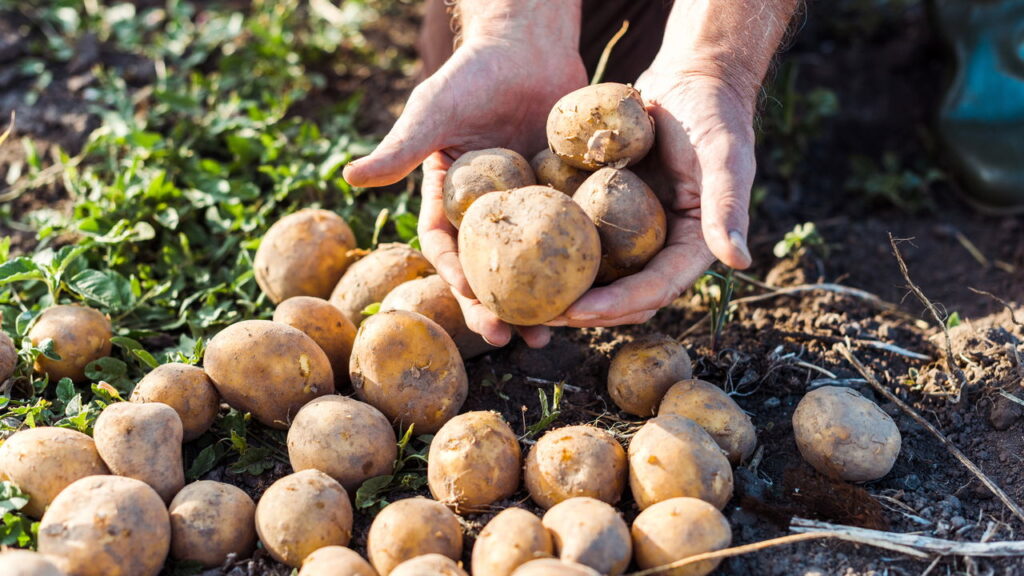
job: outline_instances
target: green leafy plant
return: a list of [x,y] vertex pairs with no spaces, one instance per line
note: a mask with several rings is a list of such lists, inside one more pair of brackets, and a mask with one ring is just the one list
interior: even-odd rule
[[733,310],[732,300],[735,289],[735,281],[732,269],[727,269],[724,274],[709,269],[694,285],[694,290],[702,302],[709,310],[708,316],[711,339],[710,343],[712,350],[717,351],[725,327],[732,318]]
[[828,246],[818,231],[816,226],[812,221],[795,225],[792,231],[787,232],[782,239],[773,247],[773,254],[778,258],[785,258],[791,255],[796,254],[802,250],[811,250],[817,252],[823,257],[827,256]]
[[776,78],[767,89],[768,96],[765,111],[759,123],[759,136],[761,140],[770,140],[769,154],[772,162],[781,177],[788,180],[795,176],[806,159],[810,145],[820,134],[825,121],[839,113],[839,102],[835,93],[825,88],[801,89],[797,84],[799,69],[795,62],[789,61],[784,64]]
[[533,438],[551,427],[558,419],[561,415],[561,404],[564,394],[564,382],[554,383],[550,399],[547,393],[543,388],[538,389],[538,396],[541,412],[541,416],[539,420],[528,427],[524,438]]
[[367,479],[356,491],[355,504],[357,509],[381,509],[388,504],[387,495],[392,492],[403,490],[418,490],[427,484],[426,465],[432,435],[422,435],[415,438],[418,448],[412,447],[414,426],[410,425],[398,443],[398,454],[392,473]]
[[29,497],[25,494],[14,484],[8,481],[2,481],[0,485],[0,526],[0,545],[35,549],[39,523],[33,521],[19,512],[29,501]]
[[935,168],[928,168],[921,171],[905,167],[899,155],[894,152],[886,152],[879,162],[863,156],[856,156],[850,159],[850,175],[845,183],[845,188],[852,193],[863,195],[868,200],[891,205],[903,211],[911,214],[934,209],[934,201],[931,191],[932,185],[944,179],[943,173]]

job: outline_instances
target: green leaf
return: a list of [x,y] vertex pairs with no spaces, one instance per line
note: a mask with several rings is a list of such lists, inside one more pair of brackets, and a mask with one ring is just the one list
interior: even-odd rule
[[947,317],[946,322],[946,328],[951,329],[958,326],[962,323],[961,317],[957,311],[955,311]]
[[[40,342],[37,348],[40,352],[40,354],[49,359],[58,361],[62,359],[60,355],[56,352],[55,343],[51,338],[47,338]],[[24,341],[28,343],[28,340]]]
[[383,475],[368,479],[361,484],[356,493],[355,502],[357,509],[366,509],[382,502],[380,496],[390,484],[395,477],[392,475]]
[[362,315],[367,316],[371,316],[377,314],[380,310],[381,304],[380,302],[376,302],[366,306],[361,312]]
[[76,394],[76,391],[72,380],[68,378],[61,378],[57,384],[56,389],[56,394],[57,398],[62,404],[67,405]]
[[224,450],[217,444],[213,444],[201,450],[187,471],[186,476],[189,481],[194,481],[206,474],[224,457]]
[[70,288],[83,297],[104,307],[117,311],[125,310],[134,304],[135,298],[131,288],[131,282],[126,278],[117,272],[110,270],[104,272],[88,269],[76,274],[69,282]]
[[0,482],[0,512],[5,514],[9,512],[20,510],[29,503],[29,496],[22,492],[20,488],[15,484],[9,481]]
[[109,382],[125,376],[127,372],[127,365],[121,360],[111,357],[102,357],[88,364],[85,370],[86,376],[92,380],[103,380]]
[[0,285],[18,281],[31,280],[40,280],[44,279],[44,272],[37,263],[30,259],[25,257],[18,257],[0,264]]

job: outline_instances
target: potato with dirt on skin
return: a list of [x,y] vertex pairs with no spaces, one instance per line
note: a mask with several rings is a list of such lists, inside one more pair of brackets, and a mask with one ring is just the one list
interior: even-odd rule
[[440,325],[453,339],[463,358],[470,358],[494,349],[478,334],[468,328],[461,308],[446,280],[435,274],[403,283],[390,292],[381,303],[380,311],[401,310],[422,314]]
[[367,536],[367,555],[371,563],[381,576],[388,576],[394,568],[406,560],[432,553],[440,554],[452,559],[461,559],[463,547],[461,526],[456,515],[441,503],[421,497],[415,497],[395,501],[386,506],[374,519]]
[[[648,569],[669,564],[687,557],[728,548],[731,543],[732,535],[729,523],[719,510],[712,505],[700,499],[685,497],[680,497],[663,501],[648,507],[635,518],[631,531],[633,542],[634,558],[639,569]],[[667,576],[703,576],[713,571],[722,560],[718,559],[694,563],[663,572]]]
[[77,383],[86,381],[85,369],[88,364],[100,358],[109,356],[111,349],[112,328],[109,319],[97,310],[86,306],[74,305],[59,305],[48,308],[41,313],[28,333],[28,337],[34,346],[40,346],[47,339],[52,339],[54,350],[61,360],[55,360],[40,354],[35,363],[34,368],[37,373],[46,374],[53,383],[65,377]]
[[406,561],[398,565],[389,573],[393,576],[468,576],[456,561],[443,555],[434,553],[420,556]]
[[321,548],[306,557],[297,576],[378,576],[378,574],[368,562],[357,553],[349,548],[342,546],[333,545]]
[[647,155],[654,143],[654,122],[648,113],[640,93],[631,86],[608,82],[583,87],[562,97],[554,106],[547,119],[546,130],[549,145],[552,151],[570,166],[587,170],[596,170],[605,166],[621,168],[634,164]]
[[608,370],[608,392],[615,404],[624,411],[638,416],[649,417],[654,415],[665,394],[675,383],[692,378],[692,365],[685,348],[675,339],[658,333],[638,338],[625,344],[614,354]]
[[161,403],[140,403],[120,402],[106,406],[95,422],[94,437],[97,450],[113,474],[133,478],[149,484],[161,497],[168,504],[184,485],[184,472],[182,456],[182,422],[173,408]]
[[349,360],[357,328],[341,311],[324,299],[306,296],[296,296],[283,301],[276,307],[273,317],[273,321],[291,326],[301,331],[311,338],[325,353],[330,363],[335,379],[336,388],[348,383]]
[[587,497],[577,497],[560,502],[547,511],[541,520],[552,536],[555,550],[561,560],[582,564],[609,576],[617,576],[626,570],[632,555],[632,542],[627,524],[612,506],[602,501]]
[[7,576],[67,576],[51,558],[33,551],[17,549],[9,549],[0,553],[0,574]]
[[16,369],[18,358],[17,352],[13,340],[5,333],[0,330],[0,384],[6,382],[14,373]]
[[568,195],[573,195],[582,183],[590,176],[590,172],[578,169],[565,163],[553,152],[549,148],[545,148],[533,157],[530,164],[536,176],[537,185],[549,186]]
[[436,434],[430,444],[427,475],[429,488],[434,498],[450,507],[458,513],[479,511],[495,502],[511,496],[518,490],[522,462],[518,438],[499,413],[488,411],[475,411],[459,415],[446,422]]
[[599,572],[585,565],[572,562],[552,558],[534,560],[523,564],[514,571],[511,576],[602,576]]
[[612,504],[619,501],[628,480],[628,468],[626,452],[615,438],[606,431],[591,425],[579,425],[565,427],[547,432],[538,440],[527,456],[525,468],[525,484],[534,502],[546,509],[569,498],[587,496]]
[[256,534],[254,525],[255,505],[251,498],[238,487],[216,481],[198,481],[184,487],[169,504],[169,512],[172,532],[171,547],[171,556],[177,560],[198,562],[205,567],[215,567],[223,564],[230,553],[240,560],[250,557],[256,545]]
[[503,148],[492,148],[467,152],[454,161],[446,173],[443,184],[443,202],[446,215],[454,227],[459,228],[464,214],[471,204],[486,193],[514,189],[536,184],[534,173],[528,161],[521,155],[515,151]]
[[329,298],[330,303],[337,307],[358,328],[364,320],[363,311],[370,305],[381,302],[393,289],[405,282],[432,274],[434,270],[421,252],[401,243],[387,243],[380,245],[374,250],[359,260],[353,263],[337,283]]
[[84,433],[64,428],[52,427],[36,427],[14,432],[0,447],[0,480],[13,482],[29,497],[29,501],[21,511],[28,516],[37,519],[42,516],[46,508],[61,491],[75,481],[88,476],[111,474],[98,453],[93,439]]
[[832,478],[853,482],[865,482],[882,478],[891,470],[900,452],[902,439],[899,430],[891,417],[875,404],[853,389],[833,386],[825,386],[808,392],[799,403],[792,418],[795,439],[802,457],[819,472]]
[[699,424],[725,452],[730,462],[735,465],[744,461],[752,455],[757,444],[756,432],[750,418],[729,395],[717,386],[703,380],[689,379],[678,382],[669,389],[662,400],[658,410],[658,415],[675,414],[689,418]]
[[132,392],[130,400],[136,403],[156,402],[166,404],[175,410],[181,420],[183,428],[183,441],[188,442],[197,438],[211,428],[220,408],[220,397],[213,383],[201,368],[181,363],[169,363],[156,367],[140,380]]
[[209,342],[204,359],[204,367],[224,401],[239,411],[251,413],[260,422],[272,428],[286,429],[290,421],[302,406],[317,397],[334,393],[335,389],[333,372],[326,354],[311,338],[301,331],[284,324],[262,320],[247,320],[229,326],[218,333]]
[[485,525],[476,540],[472,550],[472,573],[496,576],[510,576],[519,566],[535,559],[551,557],[553,553],[553,546],[550,535],[538,517],[529,511],[519,508],[507,508],[498,514]]

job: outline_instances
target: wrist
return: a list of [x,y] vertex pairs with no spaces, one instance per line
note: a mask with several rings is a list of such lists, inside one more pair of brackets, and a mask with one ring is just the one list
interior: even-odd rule
[[458,0],[456,16],[463,44],[482,44],[505,43],[535,47],[543,46],[546,53],[550,50],[555,53],[578,53],[581,22],[581,0]]

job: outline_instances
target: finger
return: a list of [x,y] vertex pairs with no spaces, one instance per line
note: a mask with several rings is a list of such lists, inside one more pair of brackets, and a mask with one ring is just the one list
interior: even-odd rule
[[548,345],[551,339],[551,330],[546,326],[531,326],[529,327],[516,327],[516,330],[520,335],[529,348],[542,348]]
[[418,234],[423,254],[433,266],[442,279],[463,296],[472,299],[473,293],[464,275],[458,255],[457,231],[448,219],[444,209],[443,196],[443,183],[446,172],[453,160],[443,152],[434,152],[424,162],[424,179],[422,187],[422,199],[418,223]]
[[466,297],[453,290],[452,292],[461,308],[468,328],[474,332],[481,335],[488,344],[497,347],[502,347],[508,344],[512,337],[511,327],[499,319],[477,300]]
[[727,129],[720,132],[710,134],[697,151],[701,169],[701,214],[703,235],[713,255],[729,267],[740,269],[748,268],[752,260],[747,243],[750,195],[756,169],[752,140],[743,135]]

